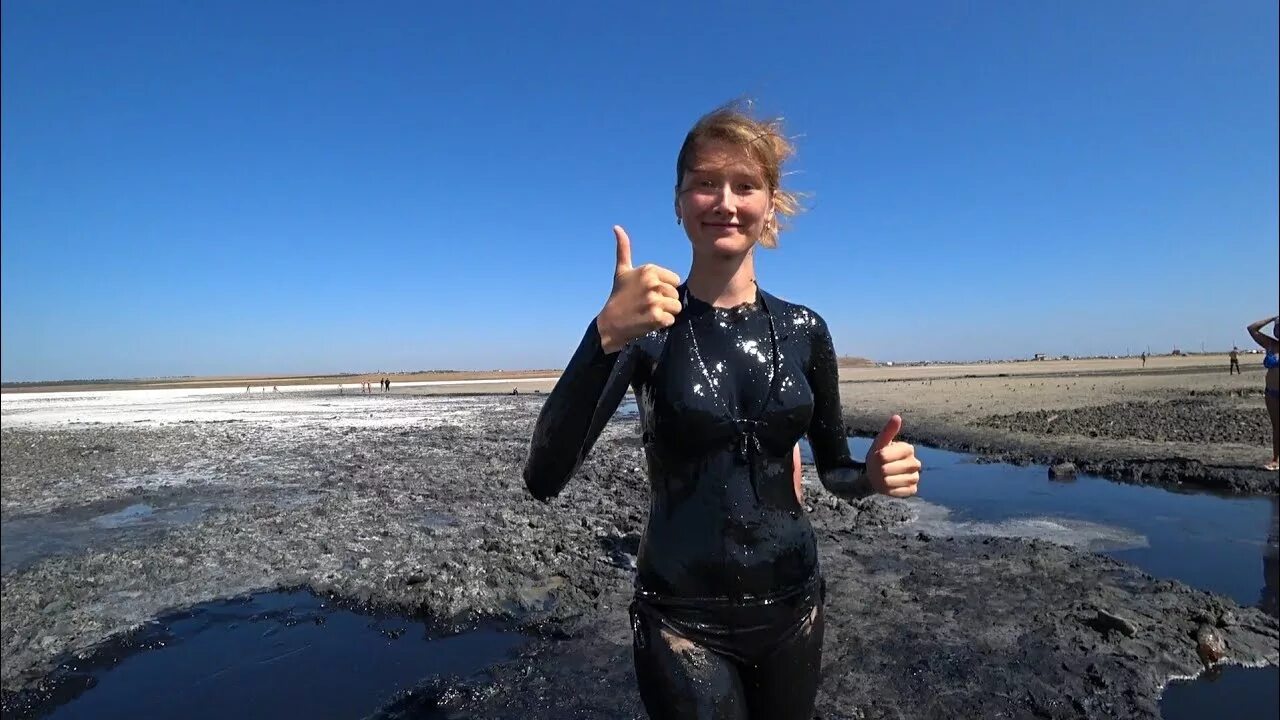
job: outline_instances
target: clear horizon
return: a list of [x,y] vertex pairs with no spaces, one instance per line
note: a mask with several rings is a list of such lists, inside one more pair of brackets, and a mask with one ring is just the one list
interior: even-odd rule
[[440,11],[404,1],[364,8],[234,2],[205,7],[138,1],[113,7],[6,0],[1,8],[0,377],[4,382],[352,372],[342,368],[554,369],[563,366],[609,291],[615,223],[629,229],[635,259],[687,272],[688,246],[670,211],[674,158],[684,134],[700,114],[737,97],[753,97],[763,115],[782,115],[799,148],[787,181],[808,195],[807,210],[757,262],[762,288],[815,309],[830,324],[838,353],[884,362],[1009,360],[1035,354],[1088,356],[1255,348],[1244,326],[1280,312],[1279,44],[1275,2],[975,6],[819,3],[800,10],[747,1],[732,14],[668,3],[622,9],[576,1],[552,10],[479,4]]
[[[436,373],[530,372],[535,371],[560,372],[564,367],[519,368],[505,367],[481,367],[477,368],[386,369],[362,370],[342,370],[327,372],[304,371],[293,373],[231,373],[223,375],[182,375],[119,377],[88,377],[24,380],[1,380],[4,385],[29,385],[83,383],[139,382],[183,380],[210,381],[225,379],[245,380],[255,378],[267,379],[320,378],[350,376],[355,377],[371,375],[410,375]],[[910,366],[915,365],[941,365],[992,364],[1034,361],[1032,356],[998,358],[994,357],[947,360],[924,359],[893,361],[872,361],[878,363],[888,362],[894,365]],[[1212,349],[1207,347],[1204,352],[1183,350],[1181,355],[1188,356],[1202,355],[1207,356],[1226,355],[1231,348]],[[1135,351],[1132,355],[1102,356],[1069,356],[1074,360],[1087,360],[1131,357],[1138,358],[1142,351]],[[1241,354],[1261,354],[1262,350],[1240,347]],[[1163,357],[1172,356],[1169,352],[1152,352],[1149,357]],[[1045,360],[1060,360],[1061,356],[1049,355]]]

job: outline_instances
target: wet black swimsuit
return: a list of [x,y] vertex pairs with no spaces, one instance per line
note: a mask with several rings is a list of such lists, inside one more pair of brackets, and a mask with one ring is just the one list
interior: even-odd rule
[[821,479],[827,489],[846,498],[870,494],[862,464],[851,459],[841,414],[836,359],[827,326],[816,313],[759,291],[757,302],[730,309],[713,308],[680,288],[685,307],[671,328],[650,333],[611,355],[603,352],[594,320],[544,407],[536,425],[524,476],[532,495],[545,500],[559,493],[585,457],[630,386],[636,394],[651,486],[650,514],[637,561],[636,596],[632,608],[636,670],[642,698],[651,717],[810,718],[817,686],[822,636],[822,590],[814,533],[793,491],[792,447],[807,434]]

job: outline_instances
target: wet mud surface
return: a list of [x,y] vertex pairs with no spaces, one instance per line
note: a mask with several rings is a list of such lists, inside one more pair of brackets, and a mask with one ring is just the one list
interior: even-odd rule
[[[445,399],[379,398],[396,421],[378,424],[318,418],[278,422],[9,425],[0,433],[6,554],[40,527],[89,527],[63,543],[37,548],[3,571],[3,686],[7,697],[37,686],[66,658],[177,609],[257,591],[301,587],[459,630],[496,619],[539,634],[518,656],[474,677],[431,682],[383,709],[380,717],[410,717],[429,708],[438,717],[641,717],[630,661],[629,604],[634,557],[647,511],[647,485],[633,422],[614,422],[565,493],[548,505],[529,498],[519,475],[539,398],[504,397],[468,402],[465,413]],[[1049,717],[1158,717],[1158,692],[1170,677],[1199,675],[1203,668],[1196,637],[1209,629],[1222,639],[1225,662],[1250,665],[1277,663],[1277,621],[1266,614],[1081,550],[1037,540],[972,536],[948,538],[903,529],[918,515],[914,503],[876,499],[849,506],[813,487],[808,498],[828,585],[826,646],[818,711],[824,719],[968,716]]]
[[981,424],[988,427],[1047,435],[1131,439],[1160,442],[1270,444],[1270,425],[1266,415],[1250,409],[1219,403],[1207,398],[1193,397],[1161,402],[1127,402],[1065,410],[1042,410],[987,417]]

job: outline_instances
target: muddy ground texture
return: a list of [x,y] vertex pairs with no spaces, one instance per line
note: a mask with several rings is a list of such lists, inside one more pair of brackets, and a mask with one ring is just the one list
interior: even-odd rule
[[844,383],[841,387],[849,427],[857,434],[877,433],[890,413],[903,413],[905,439],[945,449],[974,453],[989,461],[1052,465],[1071,462],[1078,471],[1131,483],[1213,490],[1225,494],[1275,494],[1280,487],[1280,474],[1261,467],[1271,456],[1271,429],[1263,401],[1264,375],[1251,365],[1243,375],[1229,375],[1224,367],[1192,367],[1160,370],[1138,368],[1069,374],[930,378],[925,380],[882,380]]
[[[481,675],[429,683],[383,710],[381,717],[411,717],[429,707],[443,717],[573,718],[643,717],[631,670],[628,607],[634,559],[647,509],[647,487],[633,421],[613,423],[571,486],[549,505],[529,498],[519,476],[539,399],[498,397],[479,420],[388,428],[278,425],[246,422],[135,426],[117,424],[2,430],[3,522],[48,523],[62,544],[33,548],[4,571],[1,631],[4,701],[11,709],[50,690],[44,678],[56,663],[176,608],[261,589],[304,586],[351,601],[438,619],[462,629],[480,618],[504,618],[537,636],[518,657]],[[828,583],[827,630],[818,718],[1079,717],[1157,718],[1159,690],[1171,676],[1195,676],[1205,668],[1196,637],[1215,636],[1232,664],[1277,664],[1278,621],[1226,598],[1154,578],[1107,558],[1036,540],[944,537],[900,532],[913,516],[913,502],[877,498],[849,505],[813,487],[808,498]],[[57,531],[67,517],[99,519],[92,534]],[[136,523],[126,511],[144,503],[154,510]]]

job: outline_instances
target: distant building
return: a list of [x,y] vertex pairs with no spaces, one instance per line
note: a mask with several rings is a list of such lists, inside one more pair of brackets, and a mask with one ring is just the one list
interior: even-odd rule
[[1046,355],[1043,353],[1035,353],[1032,359],[1036,361],[1042,361],[1046,359]]

